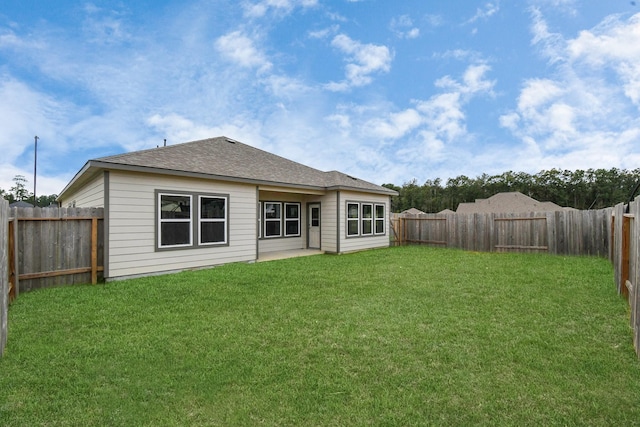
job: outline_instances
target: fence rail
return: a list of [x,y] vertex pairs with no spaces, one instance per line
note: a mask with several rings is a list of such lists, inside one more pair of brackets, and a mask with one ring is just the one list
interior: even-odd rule
[[103,270],[104,242],[103,220],[104,213],[102,208],[12,208],[16,238],[13,259],[8,262],[14,265],[15,275],[15,297],[19,292],[64,284],[89,283],[97,283]]
[[546,252],[554,254],[609,256],[609,245],[611,230],[611,208],[601,210],[544,212],[540,213],[503,214],[488,213],[456,214],[392,215],[392,225],[395,244],[411,243],[444,246],[476,251],[495,252],[507,251],[528,252]]

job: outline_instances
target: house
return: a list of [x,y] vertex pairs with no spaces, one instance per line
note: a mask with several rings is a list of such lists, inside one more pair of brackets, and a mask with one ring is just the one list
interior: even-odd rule
[[20,200],[21,201],[16,201],[10,204],[9,207],[12,208],[33,208],[34,206],[33,204]]
[[207,267],[233,262],[253,262],[277,252],[307,249],[337,254],[389,245],[389,224],[390,198],[397,192],[336,171],[324,172],[224,137],[203,140],[89,160],[57,197],[61,207],[103,207],[105,212],[104,275],[106,280]]
[[416,208],[413,208],[412,206],[412,208],[405,210],[400,213],[403,215],[421,215],[426,214],[426,213]]
[[477,199],[472,203],[460,203],[456,209],[456,213],[470,214],[471,213],[515,213],[538,212],[544,212],[566,210],[571,208],[565,208],[551,202],[540,202],[519,192],[505,192],[498,193],[486,199]]

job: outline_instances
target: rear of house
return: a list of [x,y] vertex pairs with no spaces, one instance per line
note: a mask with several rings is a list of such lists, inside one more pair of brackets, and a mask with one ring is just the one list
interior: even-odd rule
[[274,252],[311,249],[329,253],[340,253],[388,246],[390,199],[394,191],[335,171],[323,172],[223,137],[90,160],[60,194],[58,199],[62,206],[105,207],[105,278],[112,279],[207,267],[233,262],[253,262]]

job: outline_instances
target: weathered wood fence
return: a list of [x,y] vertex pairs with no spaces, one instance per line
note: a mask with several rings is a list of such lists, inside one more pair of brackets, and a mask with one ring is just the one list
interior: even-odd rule
[[10,224],[10,236],[14,234],[13,250],[9,258],[9,272],[14,278],[11,298],[17,297],[19,292],[64,284],[97,283],[103,270],[104,246],[104,236],[103,223],[104,213],[102,208],[13,208],[11,212],[13,220]]
[[456,214],[392,215],[393,238],[396,244],[422,244],[456,248],[475,251],[496,252],[512,251],[523,252],[546,252],[554,254],[609,256],[610,229],[612,208],[607,209],[581,211],[573,210],[535,213],[501,214],[492,213]]
[[0,358],[3,355],[6,344],[8,328],[8,310],[9,288],[8,255],[9,239],[8,227],[9,221],[9,202],[0,198],[0,285]]
[[633,342],[636,352],[640,358],[640,227],[638,220],[640,216],[640,197],[636,199],[628,205],[620,204],[615,206],[613,214],[612,229],[612,243],[611,258],[614,268],[615,282],[619,293],[628,300],[630,307],[630,323],[633,333]]

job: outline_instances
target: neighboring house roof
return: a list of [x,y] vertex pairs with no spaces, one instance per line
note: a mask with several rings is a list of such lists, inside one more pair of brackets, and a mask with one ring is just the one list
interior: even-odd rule
[[15,207],[20,208],[31,208],[35,207],[31,204],[27,202],[20,200],[22,201],[17,201],[10,204],[9,207],[11,208]]
[[519,192],[503,192],[490,197],[486,199],[477,199],[472,203],[460,203],[455,213],[513,213],[536,212],[543,212],[565,210],[571,208],[565,208],[551,202],[540,202]]
[[440,214],[451,214],[456,213],[453,210],[449,209],[445,209],[437,213]]
[[415,215],[426,214],[426,213],[416,208],[411,208],[401,212],[401,214],[406,214]]
[[396,191],[336,171],[324,172],[225,137],[207,139],[100,158],[89,161],[60,194],[65,192],[86,180],[91,171],[102,170],[125,170],[186,176],[191,176],[232,181],[326,190],[350,189],[392,195],[397,195]]

